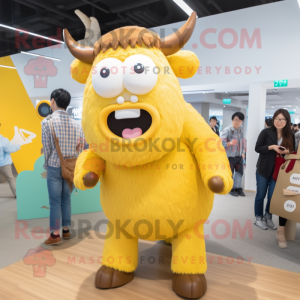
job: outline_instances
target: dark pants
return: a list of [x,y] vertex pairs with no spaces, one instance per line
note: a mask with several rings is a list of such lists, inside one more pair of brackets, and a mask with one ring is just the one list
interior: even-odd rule
[[227,159],[229,159],[230,167],[233,175],[234,171],[240,173],[240,175],[243,175],[243,160],[242,156],[238,156],[234,157],[230,157]]
[[[276,183],[271,175],[271,177],[265,177],[256,172],[257,189],[257,193],[255,199],[255,216],[262,217],[263,215],[263,211],[264,201],[267,191],[268,191],[268,198],[266,207],[265,211],[270,214],[269,212],[270,204],[271,199],[275,188]],[[281,226],[285,226],[287,221],[288,220],[282,217],[279,217],[279,225]]]
[[279,225],[281,226],[285,226],[287,221],[288,220],[282,217],[279,217]]
[[[234,181],[233,189],[240,189],[242,185],[243,167],[243,159],[241,156],[237,156],[235,157],[231,157],[227,158],[229,159],[230,166],[232,173]],[[235,174],[234,172],[235,170]]]
[[272,197],[276,182],[274,180],[272,176],[268,177],[264,177],[257,172],[256,173],[257,193],[255,199],[255,216],[258,217],[263,217],[264,200],[267,192],[268,191],[267,203],[266,206],[265,210],[268,214],[269,213],[270,203]]

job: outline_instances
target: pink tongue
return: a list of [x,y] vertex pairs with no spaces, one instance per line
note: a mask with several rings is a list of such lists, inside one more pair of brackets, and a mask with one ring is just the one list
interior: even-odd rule
[[127,128],[122,131],[122,137],[125,138],[133,138],[138,137],[142,135],[142,130],[140,128],[136,128],[132,129]]

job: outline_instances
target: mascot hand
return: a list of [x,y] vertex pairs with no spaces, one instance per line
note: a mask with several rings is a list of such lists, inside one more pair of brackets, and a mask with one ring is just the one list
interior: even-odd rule
[[88,188],[93,188],[97,184],[99,180],[99,176],[96,173],[92,172],[88,172],[88,173],[84,175],[82,179],[83,181],[84,186]]
[[223,179],[219,176],[214,176],[210,178],[208,182],[208,186],[211,191],[215,193],[222,193],[222,192],[224,188],[224,184]]

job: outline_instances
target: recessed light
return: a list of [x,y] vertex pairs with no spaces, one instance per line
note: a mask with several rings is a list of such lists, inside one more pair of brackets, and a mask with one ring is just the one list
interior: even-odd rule
[[0,27],[2,27],[13,30],[20,32],[20,34],[23,33],[27,33],[27,34],[35,36],[45,38],[43,39],[51,40],[55,42],[64,44],[64,41],[62,41],[55,39],[44,36],[30,32],[23,30],[13,27],[2,24],[0,24]]
[[[173,0],[182,10],[186,12],[186,14],[190,16],[192,14],[193,10],[194,9],[190,9],[192,8],[186,4],[183,0]],[[197,16],[196,16],[197,18],[199,17]]]
[[17,69],[15,67],[4,65],[0,65],[0,67],[8,68],[13,69]]
[[222,106],[225,107],[227,106]]
[[51,57],[42,55],[34,54],[35,53],[30,53],[22,51],[20,52],[23,54],[24,54],[40,57],[45,57],[43,58],[59,61],[61,61],[61,59]]

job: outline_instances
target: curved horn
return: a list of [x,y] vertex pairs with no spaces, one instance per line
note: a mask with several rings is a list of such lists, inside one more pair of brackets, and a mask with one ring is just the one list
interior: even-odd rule
[[90,18],[89,18],[83,13],[78,9],[77,10],[76,8],[75,13],[81,20],[85,27],[85,35],[84,40],[88,40],[90,33],[91,22]]
[[192,34],[196,24],[196,12],[193,12],[189,18],[183,26],[178,30],[172,34],[166,37],[161,39],[161,51],[167,56],[171,55],[179,51],[187,42],[190,38]]
[[91,64],[93,63],[95,57],[94,53],[94,49],[92,47],[84,46],[83,46],[79,44],[74,40],[66,28],[63,32],[64,38],[64,40],[69,50],[73,56],[79,60],[84,63]]
[[101,31],[99,23],[97,19],[93,17],[90,17],[91,23],[90,29],[93,34],[93,36],[90,40],[91,43],[94,44],[100,39],[101,35]]

